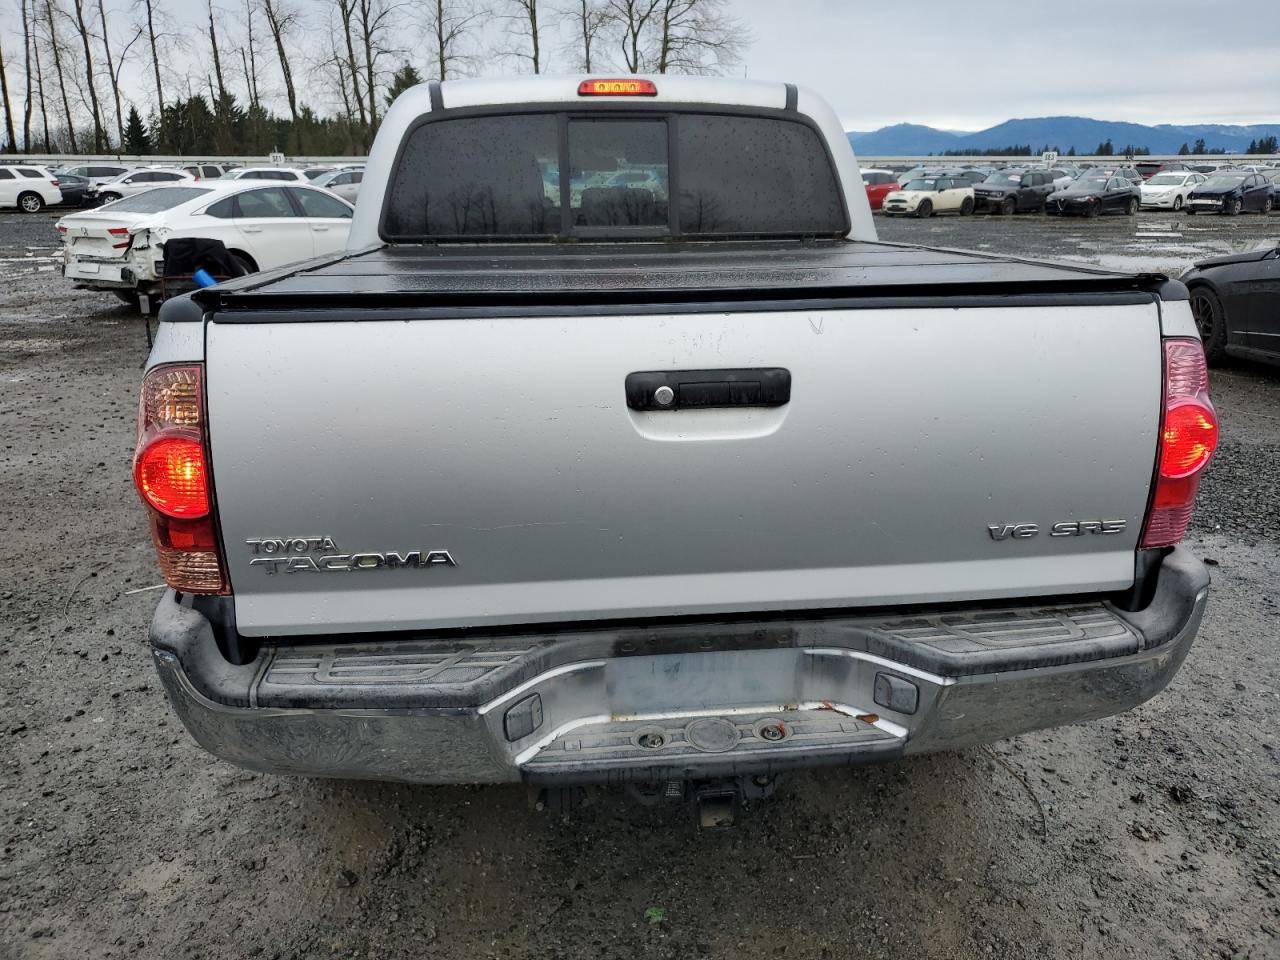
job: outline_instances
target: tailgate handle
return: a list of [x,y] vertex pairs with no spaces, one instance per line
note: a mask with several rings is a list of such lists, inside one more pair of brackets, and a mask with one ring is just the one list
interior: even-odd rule
[[720,407],[782,406],[790,401],[791,375],[786,368],[740,368],[726,369],[634,372],[626,376],[625,387],[627,406],[632,409],[649,411]]

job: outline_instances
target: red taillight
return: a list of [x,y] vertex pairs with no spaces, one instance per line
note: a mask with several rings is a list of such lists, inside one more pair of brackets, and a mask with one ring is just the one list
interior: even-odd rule
[[123,238],[123,242],[112,243],[113,249],[117,249],[126,248],[129,244],[129,228],[109,228],[107,232],[112,239]]
[[1160,476],[1172,479],[1181,479],[1196,473],[1207,464],[1216,446],[1218,429],[1213,408],[1192,400],[1176,402],[1167,408],[1162,433]]
[[50,183],[51,181],[52,186],[57,187],[60,185],[58,180],[56,179],[51,179]]
[[207,432],[202,384],[202,365],[171,364],[155,367],[144,377],[139,408],[137,447],[133,465],[134,482],[150,515],[152,535],[163,577],[174,589],[187,593],[224,594],[230,591],[220,553],[219,539],[209,480]]
[[199,518],[208,514],[209,506],[206,466],[203,445],[198,436],[160,435],[140,451],[135,462],[135,482],[145,501],[155,510],[172,518]]
[[67,227],[63,225],[59,224],[56,226],[56,230],[61,234],[65,234],[67,231]]
[[1165,339],[1164,402],[1155,488],[1141,543],[1143,549],[1173,546],[1183,538],[1190,520],[1201,473],[1211,459],[1218,442],[1219,426],[1209,395],[1208,373],[1201,342],[1191,339]]
[[582,81],[578,88],[578,96],[656,96],[658,92],[656,85],[653,81],[641,79],[623,79],[595,79]]

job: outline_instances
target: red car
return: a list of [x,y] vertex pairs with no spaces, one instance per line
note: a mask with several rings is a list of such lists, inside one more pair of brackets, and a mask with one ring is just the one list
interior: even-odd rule
[[873,211],[881,209],[885,198],[889,193],[900,188],[896,174],[888,171],[874,170],[862,171],[862,177],[870,206]]

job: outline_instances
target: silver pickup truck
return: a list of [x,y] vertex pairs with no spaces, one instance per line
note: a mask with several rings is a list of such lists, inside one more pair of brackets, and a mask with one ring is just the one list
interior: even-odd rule
[[964,746],[1126,710],[1157,694],[1184,660],[1207,603],[1207,571],[1179,544],[1218,435],[1201,346],[1183,285],[1166,278],[878,242],[856,161],[835,114],[814,94],[787,84],[663,77],[616,80],[537,78],[429,83],[401,95],[385,119],[370,158],[345,254],[227,283],[166,303],[142,388],[135,474],[168,585],[149,631],[155,662],[173,708],[207,751],[248,768],[285,773],[440,783],[518,781],[555,787],[595,782],[764,784],[784,769],[859,763]]

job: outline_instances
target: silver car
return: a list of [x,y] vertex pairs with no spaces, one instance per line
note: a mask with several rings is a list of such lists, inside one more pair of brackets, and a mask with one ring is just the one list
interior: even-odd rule
[[350,203],[355,204],[363,177],[363,169],[346,169],[331,172],[320,177],[315,181],[316,185],[329,190]]

